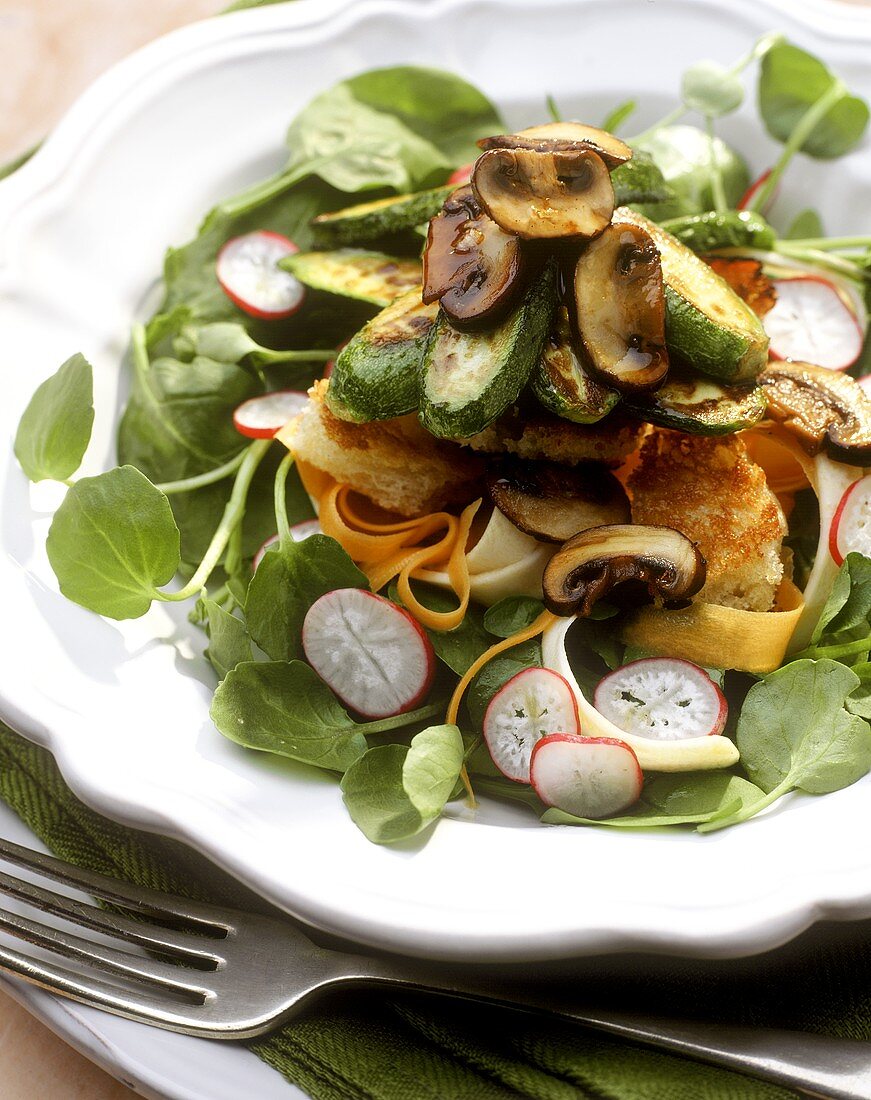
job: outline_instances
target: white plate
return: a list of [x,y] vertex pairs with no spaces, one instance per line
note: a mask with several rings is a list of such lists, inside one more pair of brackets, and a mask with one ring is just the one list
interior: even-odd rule
[[[59,597],[43,548],[50,513],[59,498],[55,487],[28,488],[6,445],[34,385],[76,349],[87,354],[96,367],[99,428],[86,464],[92,472],[112,463],[112,424],[123,387],[122,360],[130,322],[139,315],[167,243],[185,241],[210,203],[280,164],[286,122],[311,95],[340,78],[374,65],[419,61],[466,73],[500,103],[512,124],[540,119],[547,91],[569,112],[596,120],[628,95],[640,96],[642,125],[672,106],[680,70],[700,56],[732,61],[762,32],[777,26],[826,57],[855,89],[871,96],[868,13],[830,6],[715,0],[369,0],[355,4],[302,0],[186,29],[141,51],[91,87],[32,162],[0,187],[0,410],[2,651],[0,713],[54,752],[70,786],[91,805],[115,818],[184,838],[272,900],[313,924],[388,949],[448,959],[531,959],[635,948],[705,955],[743,954],[781,943],[821,916],[871,915],[871,851],[861,841],[871,820],[868,781],[833,796],[792,800],[758,821],[712,836],[543,828],[521,811],[487,806],[475,822],[458,810],[422,842],[389,849],[370,845],[346,817],[335,780],[313,770],[243,750],[218,735],[207,718],[212,676],[199,656],[202,640],[176,607],[123,626],[99,619]],[[867,150],[831,167],[801,162],[789,176],[787,207],[819,206],[831,232],[859,232],[871,171]],[[751,102],[723,127],[761,169],[774,155],[754,116]]]

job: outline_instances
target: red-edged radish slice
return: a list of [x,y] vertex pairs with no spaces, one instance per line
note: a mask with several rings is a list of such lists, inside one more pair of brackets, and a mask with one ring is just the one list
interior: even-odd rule
[[456,169],[450,176],[447,181],[447,185],[455,185],[460,186],[469,183],[474,166],[473,162]]
[[[757,179],[750,184],[738,203],[737,208],[740,211],[746,210],[767,181],[771,174],[771,168],[764,171]],[[780,186],[778,184],[764,205],[762,214],[770,207],[779,194]]]
[[844,493],[835,511],[829,534],[829,547],[831,556],[840,568],[848,553],[855,551],[871,558],[871,473],[852,483]]
[[[321,533],[319,522],[315,519],[300,522],[290,528],[290,533],[295,542],[301,542],[312,535]],[[256,571],[266,553],[272,546],[277,545],[280,540],[280,536],[276,534],[266,540],[261,546],[255,555],[252,562],[252,570]]]
[[719,735],[724,728],[728,712],[728,702],[719,687],[702,668],[685,660],[673,658],[643,658],[627,664],[605,676],[598,684],[594,697],[594,707],[617,728],[628,734],[663,741]]
[[777,298],[776,305],[763,317],[763,324],[770,339],[771,358],[807,362],[829,369],[840,371],[849,368],[861,354],[865,334],[855,315],[846,305],[832,282],[820,276],[809,276],[773,280]]
[[388,717],[414,709],[426,696],[432,684],[436,663],[433,647],[423,629],[410,614],[385,598],[360,589],[349,588],[332,591],[319,598],[310,608],[303,623],[302,643],[307,660],[340,700],[363,716],[373,719]]
[[559,673],[543,668],[528,668],[513,676],[491,699],[483,721],[483,734],[493,762],[506,777],[517,782],[528,783],[530,758],[536,742],[546,735],[557,732],[578,734],[580,730],[577,702],[567,681]]
[[540,799],[547,805],[581,818],[598,819],[617,814],[638,800],[642,789],[643,775],[634,751],[622,741],[612,738],[588,737],[556,732],[537,741],[532,753],[530,769],[531,783]]
[[277,265],[280,260],[299,251],[293,241],[277,233],[264,230],[258,230],[230,240],[221,249],[217,258],[216,271],[217,279],[225,293],[238,307],[251,316],[267,320],[287,318],[299,309],[305,297],[305,287],[293,275],[280,269]]
[[270,393],[252,398],[238,406],[234,413],[234,425],[239,432],[246,437],[260,439],[272,438],[288,421],[306,408],[309,402],[308,394],[299,391],[288,390]]

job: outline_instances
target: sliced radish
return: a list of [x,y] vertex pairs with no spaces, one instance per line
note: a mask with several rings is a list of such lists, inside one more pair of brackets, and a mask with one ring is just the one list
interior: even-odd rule
[[447,181],[447,185],[455,185],[460,186],[470,182],[472,171],[474,167],[474,163],[470,163],[456,169],[450,176]]
[[299,251],[293,241],[277,233],[260,230],[232,239],[223,246],[217,257],[216,274],[222,289],[239,308],[253,317],[269,320],[288,317],[299,309],[305,296],[305,287],[293,275],[280,269],[277,265],[280,260]]
[[775,306],[763,317],[763,324],[771,342],[770,351],[773,358],[797,360],[840,371],[849,368],[861,354],[864,332],[855,314],[848,308],[832,282],[819,276],[801,276],[794,278],[773,280],[777,298]]
[[727,701],[719,687],[702,668],[682,659],[668,658],[643,658],[627,664],[605,676],[598,684],[594,697],[594,707],[619,729],[628,734],[663,741],[719,735],[724,728],[728,710]]
[[306,408],[309,403],[308,395],[300,391],[287,390],[270,393],[252,398],[238,406],[234,413],[234,425],[241,434],[250,438],[272,438],[288,421]]
[[852,483],[844,493],[836,509],[830,529],[829,540],[830,552],[837,565],[841,566],[848,553],[855,551],[871,558],[871,473]]
[[[771,174],[771,167],[762,173],[756,180],[751,183],[738,203],[737,208],[740,211],[746,210],[767,181]],[[764,205],[762,212],[763,213],[770,207],[776,198],[779,192],[779,186],[778,184]]]
[[332,591],[319,598],[310,608],[303,623],[302,644],[308,662],[341,700],[361,715],[372,719],[392,716],[413,709],[421,703],[431,687],[436,663],[433,647],[423,629],[408,612],[382,597],[360,589],[349,588]]
[[530,758],[536,742],[546,735],[559,732],[577,734],[580,730],[577,702],[567,681],[558,673],[542,668],[528,668],[513,676],[493,697],[486,711],[483,723],[483,734],[492,760],[506,777],[518,782],[528,783]]
[[[290,533],[295,542],[300,542],[314,534],[321,533],[320,525],[316,519],[311,519],[299,523],[290,528]],[[252,563],[252,570],[256,571],[268,550],[273,546],[279,544],[280,536],[276,533],[265,541],[254,556]]]
[[623,742],[612,738],[589,738],[573,734],[555,733],[538,740],[533,750],[530,768],[531,782],[540,799],[546,804],[578,817],[597,820],[618,813],[637,801],[642,789],[643,777],[635,752]]

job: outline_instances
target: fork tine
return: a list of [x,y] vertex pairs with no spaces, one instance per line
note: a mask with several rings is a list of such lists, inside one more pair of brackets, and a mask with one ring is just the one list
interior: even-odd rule
[[111,913],[94,906],[43,888],[0,871],[0,894],[5,894],[28,903],[39,909],[98,932],[113,936],[120,936],[147,948],[206,962],[219,962],[214,950],[215,941],[190,932],[180,931],[137,921],[119,914]]
[[88,871],[51,856],[37,852],[4,839],[0,839],[0,859],[31,870],[43,876],[67,885],[80,888],[98,897],[144,914],[174,917],[226,932],[231,928],[227,914],[218,907],[177,897],[157,890],[133,885],[96,872]]

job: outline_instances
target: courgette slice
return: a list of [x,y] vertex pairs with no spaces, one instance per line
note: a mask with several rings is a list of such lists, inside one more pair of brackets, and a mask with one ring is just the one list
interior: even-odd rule
[[533,369],[530,380],[531,389],[538,400],[544,407],[562,418],[581,424],[594,423],[604,418],[620,402],[620,394],[592,378],[579,357],[573,343],[568,311],[565,306],[560,306],[557,311],[555,323],[546,343],[541,357]]
[[415,229],[439,213],[445,200],[456,187],[452,185],[420,192],[388,197],[317,216],[312,223],[314,242],[318,247],[334,247],[367,243],[382,237]]
[[423,362],[420,395],[420,419],[425,428],[435,436],[453,439],[466,439],[482,431],[516,401],[541,353],[551,325],[556,301],[556,264],[551,260],[527,291],[519,306],[498,326],[492,330],[474,333],[457,331],[441,313],[431,333]]
[[334,251],[299,253],[288,256],[279,263],[279,267],[289,272],[308,287],[325,292],[371,303],[384,308],[409,290],[421,285],[421,264],[415,260],[395,258],[380,252],[348,249]]
[[660,252],[666,299],[666,342],[670,353],[677,362],[730,384],[753,382],[767,364],[768,338],[758,317],[704,261],[670,234],[644,216],[625,207],[615,210],[614,224],[626,223],[646,229]]
[[751,427],[763,418],[766,408],[764,388],[755,385],[724,387],[708,378],[683,378],[670,375],[666,382],[654,393],[641,397],[628,397],[625,405],[631,413],[646,422],[692,434],[716,436],[728,434]]
[[419,285],[389,305],[361,329],[338,355],[325,400],[333,413],[342,419],[360,422],[389,419],[414,411],[418,403],[418,389],[421,360],[438,311],[437,305],[423,305],[421,291]]

